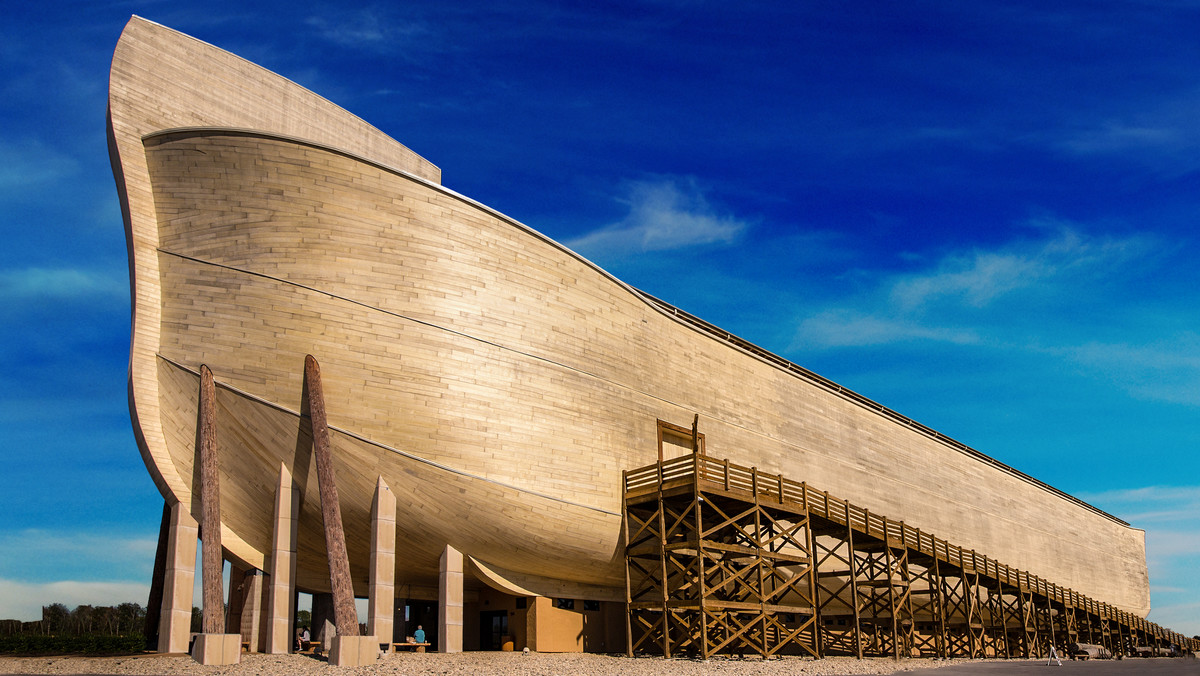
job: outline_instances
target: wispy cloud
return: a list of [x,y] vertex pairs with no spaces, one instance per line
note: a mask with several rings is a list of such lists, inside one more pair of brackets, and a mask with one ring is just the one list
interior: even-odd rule
[[22,269],[0,270],[0,300],[24,300],[29,299],[52,300],[72,298],[119,297],[128,293],[128,287],[125,279],[98,272],[74,268],[51,268],[31,267]]
[[917,322],[898,318],[883,317],[860,314],[852,310],[832,310],[804,319],[800,325],[797,333],[802,336],[805,345],[817,345],[825,347],[859,347],[914,340],[930,340],[962,344],[978,343],[980,337],[970,330],[924,326]]
[[1167,340],[1157,340],[1141,345],[1091,342],[1053,350],[1077,363],[1097,372],[1104,373],[1116,385],[1139,399],[1171,402],[1200,407],[1200,333],[1185,332],[1172,336]]
[[[1106,491],[1094,493],[1080,494],[1081,499],[1096,504],[1136,525],[1142,523],[1160,523],[1176,521],[1189,523],[1195,522],[1196,531],[1200,532],[1200,521],[1196,521],[1200,513],[1200,486],[1152,486],[1136,488]],[[1195,544],[1200,548],[1200,537]]]
[[1062,152],[1083,157],[1105,156],[1121,158],[1139,163],[1163,174],[1176,175],[1195,170],[1200,164],[1195,153],[1200,147],[1200,133],[1194,123],[1194,112],[1200,101],[1200,90],[1193,89],[1155,100],[1154,97],[1139,98],[1136,106],[1127,111],[1112,113],[1101,119],[1081,122],[1077,128],[1066,130],[1058,137],[1057,146]]
[[0,141],[0,191],[6,192],[29,189],[40,186],[72,176],[78,173],[80,166],[77,160],[38,140],[25,140],[16,142]]
[[[953,252],[910,273],[877,275],[880,281],[846,304],[814,313],[799,322],[792,349],[873,345],[918,340],[928,340],[959,344],[987,343],[984,325],[995,325],[996,306],[1010,301],[1014,304],[1031,296],[1052,303],[1071,297],[1075,289],[1084,288],[1093,279],[1110,275],[1124,262],[1144,255],[1156,246],[1148,237],[1132,236],[1125,238],[1087,236],[1071,225],[1041,218],[1028,224],[1038,236],[1013,241],[995,248]],[[1022,313],[1012,312],[1019,322]]]
[[372,51],[396,50],[407,51],[415,38],[430,35],[430,30],[424,22],[397,18],[388,16],[377,8],[364,8],[357,11],[336,13],[325,16],[314,16],[307,19],[306,24],[314,29],[320,38],[342,46]]
[[917,308],[935,300],[949,299],[966,306],[978,308],[1016,290],[1037,285],[1078,272],[1086,273],[1106,270],[1108,266],[1144,252],[1153,244],[1142,237],[1119,238],[1086,236],[1068,224],[1043,219],[1030,222],[1031,226],[1048,235],[1042,238],[1012,242],[995,251],[983,250],[951,254],[938,263],[935,269],[893,280],[890,295],[895,304],[906,310]]
[[736,241],[751,225],[748,221],[718,211],[710,202],[696,179],[689,177],[660,177],[652,180],[633,181],[628,184],[628,215],[620,221],[570,241],[566,245],[587,255],[592,256],[672,250],[703,245],[727,245]]

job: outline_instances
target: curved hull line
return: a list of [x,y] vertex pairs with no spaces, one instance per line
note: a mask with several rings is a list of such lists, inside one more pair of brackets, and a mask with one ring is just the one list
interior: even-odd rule
[[[516,491],[573,506],[587,509],[613,516],[621,516],[621,513],[581,503],[500,481],[484,476],[454,468],[449,466],[368,438],[349,429],[328,423],[327,428],[377,448],[388,451],[423,464],[470,479],[483,481]],[[290,415],[299,420],[302,416],[300,412],[214,379],[216,387]],[[160,353],[158,357],[174,366],[191,374],[199,376],[198,370]]]
[[[528,234],[589,267],[628,292],[654,311],[685,327],[736,351],[819,387],[880,416],[892,420],[929,437],[955,451],[986,463],[1013,476],[1074,503],[1123,526],[1131,526],[1127,522],[1072,495],[1039,480],[986,454],[780,356],[762,348],[624,282],[590,260],[524,223],[441,184],[394,166],[339,147],[289,135],[244,128],[213,126],[190,126],[159,130],[143,135],[143,141],[169,136],[204,135],[215,133],[278,140],[335,153],[407,179],[466,204]],[[282,282],[465,337],[512,352],[560,366],[617,385],[625,386],[582,369],[365,303],[303,284],[248,270],[204,260],[158,247],[157,251],[190,260]],[[788,441],[727,421],[722,421],[758,436],[785,444]],[[651,398],[673,405],[681,405],[646,391],[629,388]]]

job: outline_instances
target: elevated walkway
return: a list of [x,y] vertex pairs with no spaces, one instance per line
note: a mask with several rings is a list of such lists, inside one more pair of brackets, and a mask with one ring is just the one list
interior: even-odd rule
[[706,658],[713,654],[890,656],[1035,658],[1047,656],[1050,645],[1065,655],[1073,642],[1101,645],[1117,656],[1136,655],[1138,646],[1166,647],[1172,644],[1200,648],[1200,643],[1127,612],[832,495],[801,482],[712,458],[698,452],[623,473],[628,653],[690,654]]

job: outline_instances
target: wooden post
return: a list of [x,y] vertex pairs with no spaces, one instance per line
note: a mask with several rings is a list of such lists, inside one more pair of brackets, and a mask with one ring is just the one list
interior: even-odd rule
[[339,636],[359,636],[359,631],[353,589],[332,459],[319,366],[313,355],[305,355],[305,378],[309,400],[309,411],[316,464],[334,607],[334,622]]
[[624,526],[622,530],[623,548],[625,564],[626,600],[625,607],[626,653],[627,657],[633,658],[632,615],[632,586],[630,572],[630,564],[631,558],[629,554],[630,520],[628,506],[628,470],[622,470],[622,518]]
[[202,569],[202,634],[224,634],[224,603],[222,587],[222,553],[219,490],[219,468],[217,454],[215,408],[215,388],[211,371],[205,364],[200,366],[199,420],[197,429],[200,466]]

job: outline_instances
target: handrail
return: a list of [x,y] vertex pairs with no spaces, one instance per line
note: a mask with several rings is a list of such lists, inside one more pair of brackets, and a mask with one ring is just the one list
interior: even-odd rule
[[1001,562],[995,559],[961,547],[900,521],[893,520],[808,485],[775,474],[694,453],[624,472],[624,490],[627,495],[665,482],[687,479],[733,494],[748,494],[749,499],[801,509],[822,519],[884,542],[889,546],[899,546],[934,558],[968,573],[980,575],[1021,591],[1028,591],[1072,609],[1165,639],[1188,645],[1195,642],[1145,619],[1133,616],[1110,605]]

